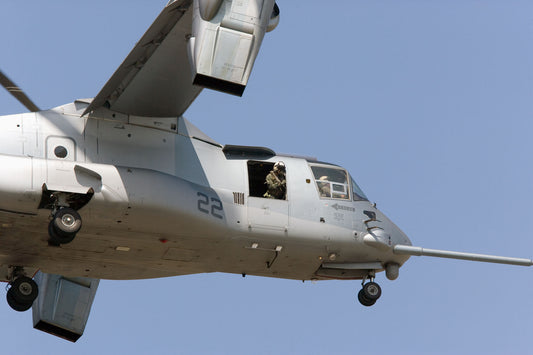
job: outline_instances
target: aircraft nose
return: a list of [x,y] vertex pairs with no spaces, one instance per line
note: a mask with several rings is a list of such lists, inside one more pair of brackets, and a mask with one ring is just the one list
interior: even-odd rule
[[409,256],[401,255],[397,255],[392,252],[395,245],[412,245],[406,234],[379,210],[375,209],[375,211],[364,211],[364,214],[369,217],[365,222],[367,232],[363,237],[363,242],[367,245],[372,247],[379,251],[380,258],[384,264],[387,278],[393,280],[397,278],[399,274],[399,269],[402,264],[409,259]]
[[407,245],[412,245],[411,241],[410,240],[406,234],[398,227],[393,223],[391,222],[392,225],[391,230],[392,244],[393,246],[398,244]]
[[395,224],[391,220],[378,210],[373,211],[364,211],[364,214],[369,217],[364,223],[365,223],[368,232],[363,239],[365,243],[379,248],[385,250],[393,247],[398,244],[407,245],[412,245],[411,242],[405,233]]

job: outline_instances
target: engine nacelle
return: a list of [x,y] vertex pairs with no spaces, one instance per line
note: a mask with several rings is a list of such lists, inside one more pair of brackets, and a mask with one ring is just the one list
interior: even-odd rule
[[277,4],[275,2],[270,18],[266,31],[269,32],[275,29],[279,23],[280,19],[280,10]]
[[198,2],[200,15],[201,15],[202,20],[207,21],[211,21],[218,11],[223,0],[199,0]]
[[80,277],[72,278],[67,278],[60,275],[48,274],[39,272],[35,277],[35,280],[39,286],[39,295],[33,305],[33,320],[34,328],[73,342],[77,341],[83,334],[97,289],[100,280]]
[[189,57],[193,74],[193,84],[212,89],[236,95],[242,96],[247,83],[265,33],[275,27],[279,21],[279,8],[276,15],[273,14],[274,10],[275,0],[194,0],[192,32],[188,45]]

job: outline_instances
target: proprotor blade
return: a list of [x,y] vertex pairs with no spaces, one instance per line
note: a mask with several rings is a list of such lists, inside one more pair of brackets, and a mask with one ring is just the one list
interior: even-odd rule
[[0,70],[0,84],[18,100],[22,104],[29,110],[33,112],[41,111],[22,90],[17,86],[5,75]]

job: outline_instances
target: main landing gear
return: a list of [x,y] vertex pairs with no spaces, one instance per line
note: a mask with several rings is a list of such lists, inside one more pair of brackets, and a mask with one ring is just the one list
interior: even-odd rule
[[45,183],[39,206],[40,209],[48,209],[51,211],[49,225],[48,223],[49,244],[53,246],[57,246],[71,242],[82,227],[82,219],[77,211],[88,203],[94,194],[92,187],[86,194],[72,193],[61,191],[54,191],[48,190]]
[[73,209],[69,207],[61,207],[52,214],[52,218],[49,223],[48,227],[48,231],[50,238],[50,243],[57,245],[69,243],[73,240],[77,232],[81,229],[82,223],[81,216]]
[[[27,310],[31,308],[33,303],[38,295],[38,286],[36,282],[29,277],[19,274],[19,276],[15,277],[12,282],[9,283],[10,288],[8,290],[6,296],[7,301],[11,308],[17,311],[22,312]],[[14,275],[18,274],[22,269],[16,269]]]
[[362,282],[362,288],[358,294],[358,299],[361,304],[368,307],[374,305],[381,295],[381,288],[378,284],[374,282],[374,277],[372,274],[369,278],[371,282],[365,283],[366,277]]

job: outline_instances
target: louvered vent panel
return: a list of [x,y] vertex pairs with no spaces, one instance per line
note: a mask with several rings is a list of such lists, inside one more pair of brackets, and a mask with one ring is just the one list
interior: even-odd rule
[[233,192],[234,199],[234,203],[237,204],[244,205],[244,193],[238,192]]

